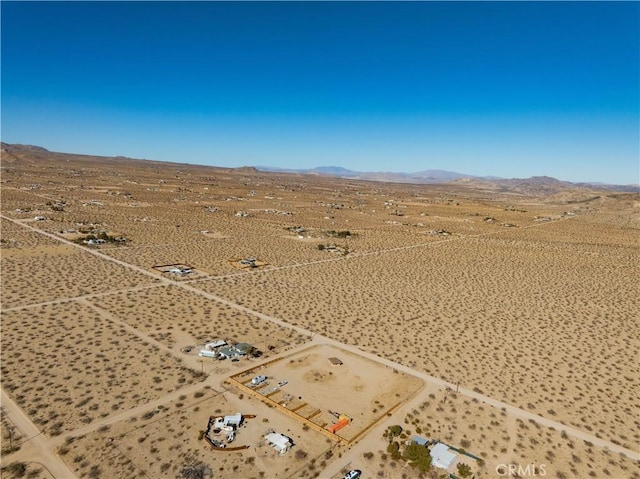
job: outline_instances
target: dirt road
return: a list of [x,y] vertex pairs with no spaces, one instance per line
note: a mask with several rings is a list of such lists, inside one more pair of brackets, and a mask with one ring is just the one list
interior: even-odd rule
[[23,436],[22,445],[20,450],[3,458],[3,464],[8,464],[12,462],[40,462],[43,466],[56,479],[71,479],[77,477],[57,455],[53,453],[51,441],[39,431],[29,418],[15,402],[9,398],[3,390],[0,393],[0,398],[2,406],[11,422],[19,429]]
[[[295,331],[311,338],[310,342],[283,352],[276,356],[285,356],[294,352],[316,344],[326,344],[344,349],[423,380],[427,386],[423,391],[401,406],[390,418],[386,418],[377,425],[357,444],[339,459],[332,462],[323,473],[323,477],[333,477],[365,451],[374,449],[383,430],[389,425],[396,422],[412,409],[427,399],[428,393],[441,388],[457,388],[453,384],[367,352],[363,352],[357,347],[344,344],[300,327],[293,326],[277,318],[250,309],[223,298],[196,288],[187,283],[166,278],[142,268],[111,257],[101,252],[78,245],[56,235],[1,215],[4,219],[110,262],[153,278],[157,280],[157,284],[143,287],[156,287],[160,285],[172,285],[238,310]],[[600,439],[589,433],[531,413],[527,411],[467,389],[459,388],[459,394],[505,410],[507,414],[526,420],[531,419],[544,426],[551,427],[577,439],[588,441],[599,447],[625,455],[635,460],[640,459],[638,451],[629,450],[604,439]],[[32,437],[29,449],[35,448],[37,455],[56,478],[71,478],[75,477],[62,461],[52,452],[52,448],[59,444],[64,438],[49,439],[42,435],[28,418],[2,391],[2,403],[7,406],[7,412],[12,411],[10,416],[25,437]],[[187,387],[144,405],[108,417],[72,431],[69,435],[78,435],[90,432],[104,425],[115,423],[135,416],[177,398],[181,395],[192,393],[206,385],[211,386],[215,391],[220,390],[223,376],[211,375],[205,381]],[[381,251],[361,253],[361,255],[379,254],[404,249],[429,246],[452,240],[448,240],[408,246]],[[147,341],[157,344],[155,340],[138,331],[131,331]],[[50,303],[78,300],[84,302],[90,296],[54,301]],[[132,330],[136,329],[122,323],[109,315],[109,319]],[[6,461],[21,456],[19,452],[7,457]],[[304,266],[300,264],[280,267],[279,269]],[[325,261],[335,261],[341,258],[333,258]],[[308,263],[314,265],[322,260]],[[255,367],[257,363],[252,363],[249,367]],[[173,355],[177,352],[168,349]],[[134,290],[143,288],[130,288]]]

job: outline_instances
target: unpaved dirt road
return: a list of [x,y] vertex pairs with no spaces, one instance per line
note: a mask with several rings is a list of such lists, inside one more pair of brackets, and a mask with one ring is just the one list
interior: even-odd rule
[[[0,215],[4,219],[105,260],[156,279],[159,283],[129,290],[144,289],[161,285],[172,285],[262,319],[293,330],[310,337],[311,341],[276,355],[283,357],[311,346],[325,344],[344,349],[423,380],[427,387],[398,408],[391,417],[386,417],[371,430],[367,435],[340,458],[329,464],[321,477],[335,477],[365,451],[374,449],[383,430],[428,398],[427,394],[435,389],[449,388],[456,389],[456,385],[364,351],[356,347],[344,344],[300,327],[293,326],[277,318],[258,312],[215,295],[196,288],[185,282],[171,280],[139,267],[71,242],[54,234],[43,231],[28,224]],[[75,476],[52,450],[69,435],[74,436],[91,432],[102,426],[125,420],[208,385],[216,391],[222,390],[223,376],[210,375],[205,380],[138,407],[113,415],[77,429],[62,437],[50,439],[42,435],[20,408],[2,390],[2,402],[15,425],[29,441],[29,446],[6,457],[3,461],[25,460],[25,456],[34,455],[30,460],[39,460],[56,479],[74,478]],[[458,394],[483,402],[494,407],[504,409],[507,414],[526,420],[532,419],[541,425],[553,428],[577,439],[588,441],[599,447],[627,456],[634,460],[640,460],[640,453],[620,446],[581,430],[560,423],[464,388],[458,388]],[[442,241],[408,246],[381,251],[362,253],[362,255],[379,254],[400,249],[426,247],[452,240],[448,239]],[[154,344],[158,342],[136,330],[136,336]],[[128,329],[135,329],[106,314],[105,317]],[[89,296],[49,302],[53,303],[78,300],[84,302]],[[304,265],[290,265],[278,268],[299,267]],[[178,354],[173,350],[162,347],[173,354]],[[246,369],[255,367],[258,362],[250,365]],[[341,260],[337,258],[328,261]]]

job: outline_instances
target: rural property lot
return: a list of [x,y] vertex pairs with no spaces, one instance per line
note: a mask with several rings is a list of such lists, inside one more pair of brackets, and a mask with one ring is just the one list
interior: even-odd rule
[[[350,424],[335,433],[349,441],[359,436],[382,417],[413,395],[423,384],[421,380],[379,364],[342,349],[329,346],[314,346],[295,354],[234,376],[233,379],[252,388],[258,398],[266,396],[272,401],[325,429],[339,420],[331,412],[351,418]],[[263,383],[254,387],[250,382],[256,375],[265,375],[268,379]],[[342,361],[343,365],[331,365],[329,358],[336,358]],[[277,383],[286,383],[281,386]]]
[[194,371],[183,366],[176,358],[161,351],[97,314],[85,305],[71,302],[25,309],[3,313],[2,322],[2,366],[3,386],[30,416],[35,424],[51,436],[71,431],[80,426],[163,396],[193,382],[195,377]]

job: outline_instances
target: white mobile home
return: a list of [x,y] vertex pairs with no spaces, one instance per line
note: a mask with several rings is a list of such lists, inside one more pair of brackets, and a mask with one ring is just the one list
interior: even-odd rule
[[202,349],[201,351],[200,349],[199,356],[202,357],[206,357],[213,358],[217,357],[217,353],[215,351],[211,351],[206,349]]

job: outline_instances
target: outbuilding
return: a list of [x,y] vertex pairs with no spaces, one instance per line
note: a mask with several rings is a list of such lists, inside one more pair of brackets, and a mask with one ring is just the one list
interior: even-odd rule
[[217,341],[210,342],[205,344],[205,348],[212,350],[219,347],[224,346],[227,344],[226,341],[222,340],[215,340]]
[[335,357],[332,357],[328,359],[331,365],[334,366],[339,366],[343,364],[343,363],[339,358]]
[[293,445],[292,439],[282,434],[273,432],[263,436],[266,440],[280,455],[284,455]]
[[416,435],[412,437],[412,442],[422,446],[427,446],[429,442],[429,440],[424,438]]
[[218,355],[217,354],[216,352],[204,349],[203,349],[199,351],[199,356],[201,357],[205,357],[214,358]]
[[234,346],[234,348],[237,352],[239,355],[244,356],[248,355],[252,353],[254,349],[254,346],[248,343],[239,343]]

